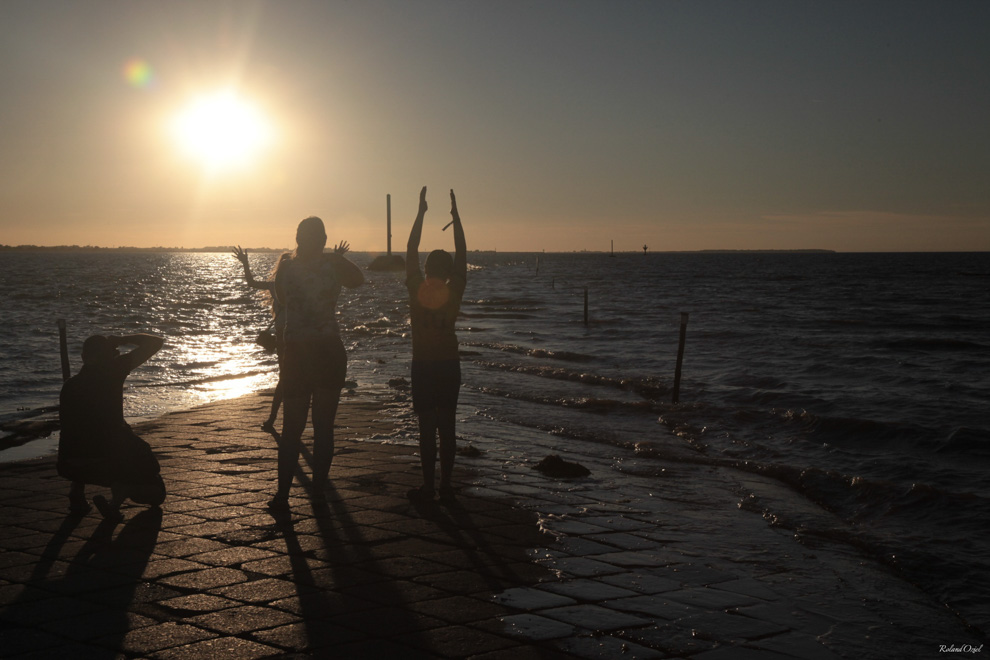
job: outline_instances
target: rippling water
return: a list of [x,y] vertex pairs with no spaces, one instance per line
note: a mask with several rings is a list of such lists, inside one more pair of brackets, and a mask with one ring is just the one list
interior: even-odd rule
[[[541,449],[581,438],[616,456],[615,470],[649,476],[671,461],[724,465],[771,477],[842,522],[828,526],[801,513],[807,509],[761,492],[748,493],[741,504],[801,536],[806,543],[846,543],[896,571],[986,630],[990,587],[986,549],[990,544],[990,254],[675,253],[671,254],[471,254],[468,287],[458,329],[465,366],[458,432],[464,442],[482,442],[528,434]],[[0,289],[6,330],[0,338],[0,422],[56,401],[61,380],[55,319],[66,318],[74,372],[83,338],[95,332],[156,332],[167,337],[166,348],[130,378],[127,416],[144,417],[274,385],[275,361],[252,342],[269,318],[267,300],[245,288],[239,265],[229,254],[0,253]],[[408,314],[401,274],[369,273],[367,286],[343,293],[340,311],[353,389],[382,398],[399,423],[398,442],[416,437],[406,388],[409,360]],[[680,404],[670,403],[681,313],[689,313]],[[257,275],[267,274],[277,255],[251,254]],[[583,323],[584,289],[588,289],[589,323]]]

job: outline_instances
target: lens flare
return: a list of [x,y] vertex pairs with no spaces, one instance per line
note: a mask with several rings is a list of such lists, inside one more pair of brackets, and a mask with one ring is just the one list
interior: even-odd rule
[[125,63],[123,70],[123,74],[126,81],[133,87],[137,89],[143,89],[149,87],[154,81],[154,75],[150,65],[146,60],[139,58],[132,58]]

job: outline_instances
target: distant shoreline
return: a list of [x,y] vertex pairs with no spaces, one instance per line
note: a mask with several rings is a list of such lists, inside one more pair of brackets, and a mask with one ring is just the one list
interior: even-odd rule
[[[139,247],[116,247],[82,246],[75,245],[69,246],[50,246],[20,245],[16,246],[0,245],[0,252],[71,252],[75,253],[84,252],[163,252],[186,253],[190,252],[201,253],[228,253],[233,250],[233,246],[214,246],[198,248],[154,247],[143,248]],[[290,251],[290,248],[246,248],[250,252],[268,252],[273,253]]]
[[[113,247],[66,245],[56,246],[19,245],[18,246],[0,245],[0,252],[65,252],[74,253],[103,252],[114,252],[125,253],[129,252],[190,253],[229,253],[234,246],[212,246],[197,248],[171,247]],[[834,250],[824,249],[702,249],[704,250],[653,251],[649,254],[696,253],[808,253],[838,253]],[[508,251],[508,253],[523,254],[608,254],[608,251],[594,250],[576,250],[555,252],[535,251]],[[260,247],[246,249],[250,252],[267,253],[280,253],[292,250],[289,248],[275,248]],[[643,254],[637,250],[626,250],[614,254]],[[380,251],[365,251],[355,250],[355,252],[365,252],[369,254],[380,254]],[[472,252],[495,253],[491,250],[472,250]]]
[[[0,245],[0,253],[23,252],[86,253],[230,253],[234,246],[212,246],[196,248],[174,247],[129,247],[73,246]],[[988,251],[982,250],[950,251],[884,251],[841,252],[836,249],[711,249],[689,250],[651,250],[646,254],[841,254],[898,254],[921,253],[983,253]],[[611,254],[606,250],[590,250],[548,251],[544,250],[518,251],[508,250],[504,254]],[[245,250],[255,253],[280,253],[289,252],[293,248],[282,248],[252,247]],[[640,250],[624,250],[611,253],[617,255],[644,255]],[[352,252],[373,255],[385,254],[385,251],[366,250],[354,250]],[[469,250],[469,253],[497,254],[497,250]]]

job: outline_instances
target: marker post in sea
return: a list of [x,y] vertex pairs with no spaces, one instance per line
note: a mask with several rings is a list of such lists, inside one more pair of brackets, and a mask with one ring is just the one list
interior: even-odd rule
[[679,402],[679,392],[686,335],[686,331],[689,315],[687,312],[681,312],[680,317],[680,331],[678,352],[676,362],[672,402],[675,404]]
[[59,338],[61,365],[63,381],[68,380],[70,376],[70,368],[67,345],[66,328],[66,323],[65,319],[57,319],[57,323],[59,334]]

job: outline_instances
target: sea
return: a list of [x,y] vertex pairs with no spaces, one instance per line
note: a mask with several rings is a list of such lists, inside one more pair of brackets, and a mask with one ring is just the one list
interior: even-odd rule
[[[813,252],[569,253],[469,253],[468,285],[458,324],[464,379],[458,413],[458,443],[477,446],[525,438],[535,455],[573,446],[614,460],[615,477],[659,475],[672,462],[722,466],[779,480],[794,502],[775,501],[758,513],[808,539],[827,538],[902,576],[982,631],[990,630],[990,253],[836,253]],[[167,339],[163,349],[128,380],[125,414],[133,421],[275,386],[277,362],[254,341],[270,322],[270,300],[246,288],[240,264],[230,253],[12,251],[0,252],[0,303],[4,312],[0,346],[0,426],[53,417],[62,378],[57,320],[65,320],[70,369],[77,372],[82,341],[90,334],[158,333]],[[348,354],[347,395],[377,399],[397,424],[393,436],[374,440],[415,443],[416,431],[408,390],[411,330],[402,273],[366,271],[367,283],[340,296],[339,317]],[[21,444],[6,430],[0,438],[0,463],[54,452],[58,433]],[[278,253],[250,253],[252,269],[259,278],[268,277]],[[799,515],[810,505],[830,513],[828,527]],[[350,255],[363,268],[375,255]]]

